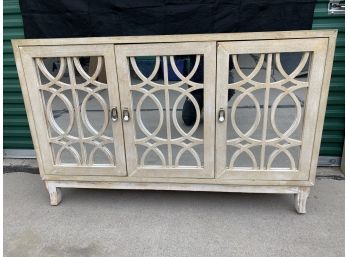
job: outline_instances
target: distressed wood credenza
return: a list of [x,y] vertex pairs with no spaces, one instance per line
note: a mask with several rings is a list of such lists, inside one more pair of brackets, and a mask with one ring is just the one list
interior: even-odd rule
[[244,33],[116,37],[56,39],[28,39],[12,41],[22,91],[41,176],[47,187],[52,205],[58,205],[61,200],[61,188],[71,187],[78,188],[133,189],[209,191],[259,193],[278,193],[295,194],[295,209],[300,213],[306,213],[306,202],[310,189],[314,185],[337,32],[333,30],[295,31]]

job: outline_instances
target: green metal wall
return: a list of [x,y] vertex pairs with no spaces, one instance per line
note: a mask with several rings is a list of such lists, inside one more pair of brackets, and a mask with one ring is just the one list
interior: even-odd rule
[[320,155],[323,156],[341,156],[342,154],[344,138],[344,127],[345,129],[344,118],[345,113],[344,103],[345,99],[344,94],[344,70],[344,59],[345,35],[344,16],[328,15],[327,9],[329,0],[317,0],[317,2],[314,14],[313,29],[332,29],[330,28],[338,29],[338,36],[336,44],[336,48],[330,88],[327,108],[324,126]]
[[[11,46],[10,40],[17,38],[24,38],[23,25],[18,0],[4,0],[4,47],[3,51],[4,61],[4,133],[4,149],[31,149],[33,148],[21,93]],[[334,28],[339,30],[332,78],[329,97],[321,149],[320,156],[341,156],[344,137],[344,30],[344,16],[334,16],[328,15],[327,10],[328,0],[318,0],[316,6],[314,16],[313,29],[327,29]]]
[[4,93],[3,97],[4,107],[4,135],[3,141],[5,149],[32,149],[33,147],[28,124],[25,112],[24,105],[20,88],[10,40],[17,38],[24,38],[23,25],[18,0],[4,0],[3,5],[4,17],[3,15],[4,32],[3,41],[4,45],[3,54],[3,67],[4,71],[3,76],[3,89]]

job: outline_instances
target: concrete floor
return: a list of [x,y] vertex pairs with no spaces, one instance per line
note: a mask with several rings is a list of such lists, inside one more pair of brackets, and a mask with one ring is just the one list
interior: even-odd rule
[[226,257],[230,256],[301,257],[325,257],[344,256],[344,181],[328,179],[341,174],[336,170],[323,168],[318,171],[320,176],[308,199],[307,214],[299,215],[294,211],[292,195],[245,194],[229,193],[148,191],[68,189],[63,189],[63,202],[57,207],[50,207],[47,192],[38,174],[19,173],[4,173],[4,256],[8,257],[57,256],[61,257],[118,256],[122,257],[135,256],[175,256],[186,257],[203,256]]

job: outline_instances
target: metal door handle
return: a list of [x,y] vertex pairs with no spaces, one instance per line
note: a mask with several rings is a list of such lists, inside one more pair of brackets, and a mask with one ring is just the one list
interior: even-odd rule
[[225,121],[225,110],[222,108],[221,107],[218,113],[218,121],[221,123]]
[[123,120],[127,122],[128,121],[130,120],[130,114],[128,110],[128,108],[124,108],[123,111],[123,113],[122,117],[123,115]]
[[115,122],[118,120],[118,112],[117,107],[113,107],[111,110],[110,115],[111,115],[111,119],[114,123]]

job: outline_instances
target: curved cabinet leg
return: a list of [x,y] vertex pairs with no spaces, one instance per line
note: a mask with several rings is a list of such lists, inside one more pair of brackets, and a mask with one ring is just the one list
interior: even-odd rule
[[300,186],[299,191],[296,195],[295,193],[295,207],[298,213],[302,214],[306,213],[306,202],[310,192],[310,187],[301,187]]
[[52,206],[56,206],[57,205],[61,202],[62,198],[62,194],[60,188],[57,188],[53,182],[47,181],[45,182],[46,186],[46,187],[49,193],[50,199],[50,203]]

